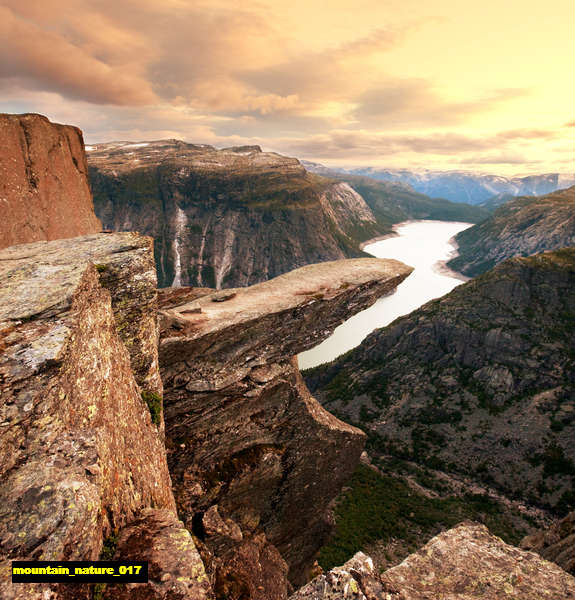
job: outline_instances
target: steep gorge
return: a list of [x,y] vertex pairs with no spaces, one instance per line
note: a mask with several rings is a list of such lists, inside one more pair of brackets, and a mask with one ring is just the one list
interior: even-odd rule
[[575,496],[575,450],[573,433],[575,408],[575,354],[573,328],[575,321],[575,249],[565,249],[529,257],[512,259],[382,329],[375,331],[357,348],[329,365],[306,372],[306,381],[325,407],[367,430],[372,451],[470,477],[494,487],[510,497],[555,510],[558,515],[572,507]]

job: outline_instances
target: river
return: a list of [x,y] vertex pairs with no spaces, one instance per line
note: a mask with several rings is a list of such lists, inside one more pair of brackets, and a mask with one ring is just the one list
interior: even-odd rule
[[367,335],[373,330],[387,325],[400,316],[408,314],[430,300],[444,295],[467,279],[444,266],[445,261],[455,256],[456,250],[451,240],[458,233],[473,225],[469,223],[436,221],[407,221],[393,226],[396,234],[365,245],[364,251],[378,258],[395,258],[415,268],[412,274],[397,287],[396,291],[380,299],[371,307],[352,317],[337,328],[331,336],[318,346],[298,356],[300,369],[306,369],[332,360],[360,344]]

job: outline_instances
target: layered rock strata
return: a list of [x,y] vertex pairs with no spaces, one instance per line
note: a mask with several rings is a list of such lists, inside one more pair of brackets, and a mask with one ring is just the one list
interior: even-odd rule
[[[69,560],[98,559],[104,542],[138,519],[146,519],[145,509],[163,510],[177,529],[177,520],[162,435],[161,391],[156,348],[158,333],[155,314],[155,275],[150,240],[134,234],[99,235],[14,246],[0,251],[0,547],[0,596],[4,599],[89,599],[93,591],[87,586],[11,585],[8,565],[12,559]],[[142,586],[139,598],[164,598],[146,586]],[[205,598],[203,582],[197,577],[198,594],[192,598]],[[175,559],[163,561],[167,572]],[[194,544],[186,532],[190,549]]]
[[201,551],[218,598],[286,599],[289,579],[293,585],[304,584],[316,553],[331,531],[330,504],[357,463],[364,444],[364,433],[340,421],[320,407],[305,387],[293,356],[319,343],[346,318],[372,304],[378,297],[394,289],[412,270],[396,260],[355,259],[307,266],[258,285],[221,292],[169,290],[162,294],[160,362],[165,392],[166,430],[170,468],[180,516],[200,541]]
[[0,114],[0,214],[10,217],[0,219],[0,248],[34,241],[66,238],[99,232],[101,225],[95,214],[88,179],[88,174],[82,132],[76,127],[52,123],[45,117],[35,114],[14,115]]

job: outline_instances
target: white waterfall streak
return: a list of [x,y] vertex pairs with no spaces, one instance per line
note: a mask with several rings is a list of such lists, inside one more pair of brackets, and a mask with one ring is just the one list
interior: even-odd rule
[[181,252],[180,253],[183,235],[187,224],[187,217],[184,211],[178,206],[176,209],[176,218],[175,220],[176,230],[173,242],[175,276],[171,287],[182,287],[182,281],[181,277],[182,275]]

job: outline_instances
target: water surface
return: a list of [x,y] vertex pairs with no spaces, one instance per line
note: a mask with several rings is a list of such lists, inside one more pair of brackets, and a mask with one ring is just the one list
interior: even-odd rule
[[409,313],[431,300],[449,292],[465,280],[462,276],[446,268],[443,263],[455,255],[456,251],[451,239],[458,233],[473,225],[469,223],[436,221],[406,221],[395,226],[394,230],[397,235],[365,245],[364,251],[378,258],[394,258],[414,267],[413,273],[397,287],[396,291],[380,299],[371,307],[352,317],[336,329],[332,335],[320,345],[298,356],[300,369],[306,369],[331,360],[360,344],[367,335],[376,328],[386,326],[398,317]]

